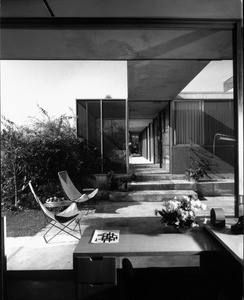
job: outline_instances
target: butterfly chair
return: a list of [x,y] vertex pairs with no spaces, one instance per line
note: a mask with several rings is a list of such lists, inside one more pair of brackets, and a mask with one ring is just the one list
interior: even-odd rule
[[[80,239],[81,235],[81,230],[79,221],[81,221],[79,217],[80,213],[75,202],[71,203],[65,210],[59,213],[55,214],[48,210],[43,204],[37,196],[35,192],[31,183],[32,182],[29,182],[29,186],[33,194],[36,201],[37,201],[41,208],[47,221],[51,226],[44,234],[43,237],[46,243],[47,243],[60,233],[63,231],[64,232],[74,237],[75,238]],[[49,239],[46,237],[49,232],[53,227],[55,227],[60,230],[56,233]],[[78,224],[80,235],[80,237],[75,236],[75,235],[68,231],[68,230],[72,230],[73,231],[77,225]],[[74,221],[76,221],[76,225],[73,229],[68,226]]]
[[87,209],[87,213],[85,214],[88,214],[90,209],[94,203],[90,203],[92,202],[90,200],[89,203],[87,201],[93,198],[94,198],[98,191],[98,189],[93,190],[91,193],[87,194],[81,194],[74,185],[69,176],[67,171],[61,171],[59,172],[58,173],[59,179],[63,189],[69,200],[80,204],[81,203],[85,204],[84,203],[88,204]]

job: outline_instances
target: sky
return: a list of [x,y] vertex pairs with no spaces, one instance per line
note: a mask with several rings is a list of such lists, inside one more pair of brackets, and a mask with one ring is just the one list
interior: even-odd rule
[[211,61],[181,92],[223,92],[223,82],[233,76],[233,68],[232,64],[233,64],[232,60],[228,60],[224,61]]
[[[127,89],[127,65],[126,61],[30,61],[13,61],[1,61],[1,115],[3,115],[18,125],[27,124],[35,117],[42,117],[37,105],[45,109],[51,117],[58,117],[64,114],[69,115],[73,112],[75,115],[76,107],[76,99],[96,99],[105,98],[108,94],[114,99],[126,99],[128,94]],[[203,91],[208,92],[214,91],[223,92],[223,82],[232,76],[232,61],[215,61],[209,63],[204,70],[200,73],[184,88],[182,92],[199,92]]]
[[1,115],[3,115],[18,125],[28,124],[32,117],[41,117],[37,104],[46,110],[50,116],[57,117],[63,114],[70,115],[72,111],[75,113],[76,107],[76,99],[86,99],[93,98],[97,99],[104,98],[109,95],[114,99],[118,98],[127,99],[127,63],[123,61],[26,61],[1,61]]

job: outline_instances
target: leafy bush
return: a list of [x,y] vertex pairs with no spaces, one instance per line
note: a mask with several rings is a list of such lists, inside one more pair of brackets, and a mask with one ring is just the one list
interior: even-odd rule
[[19,207],[26,207],[33,208],[35,205],[27,187],[29,180],[33,181],[37,194],[42,197],[46,198],[52,196],[63,196],[63,194],[57,173],[58,171],[67,170],[75,185],[80,189],[86,184],[94,169],[101,164],[100,155],[95,149],[87,145],[86,141],[76,137],[76,132],[69,122],[70,117],[62,116],[55,119],[51,119],[45,110],[40,108],[45,118],[43,121],[36,120],[31,127],[17,126],[12,122],[3,117],[2,121],[4,128],[1,132],[1,166],[2,170],[1,175],[2,205],[4,209],[9,209]]

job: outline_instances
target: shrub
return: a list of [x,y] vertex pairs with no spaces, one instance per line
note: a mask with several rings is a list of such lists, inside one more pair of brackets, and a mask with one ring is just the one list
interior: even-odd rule
[[35,205],[27,187],[28,181],[32,179],[38,195],[45,198],[52,196],[63,196],[63,194],[57,174],[58,171],[67,170],[75,185],[80,189],[87,184],[87,179],[92,175],[93,169],[101,164],[100,156],[96,149],[87,145],[85,140],[80,139],[76,137],[76,133],[74,128],[70,126],[69,120],[71,117],[62,116],[55,119],[51,119],[45,110],[40,108],[45,118],[43,121],[36,120],[31,127],[17,126],[11,121],[3,117],[2,121],[4,128],[1,132],[1,166],[2,170],[1,175],[2,205],[4,209],[9,209],[19,207],[26,207],[33,208]]

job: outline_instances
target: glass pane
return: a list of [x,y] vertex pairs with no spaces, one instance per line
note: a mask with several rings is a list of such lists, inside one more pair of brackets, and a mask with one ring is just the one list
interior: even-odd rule
[[[79,100],[77,103],[77,112],[78,116],[77,127],[77,136],[86,140],[88,146],[87,151],[94,149],[101,153],[101,139],[100,135],[101,131],[100,118],[100,101],[93,101]],[[97,165],[93,172],[94,173],[101,173],[101,166]]]
[[100,101],[88,101],[87,103],[88,113],[87,111],[88,125],[88,136],[87,138],[89,142],[89,144],[91,144],[94,146],[101,152],[101,128],[100,109]]
[[104,169],[104,173],[106,173],[112,169],[115,173],[126,173],[126,127],[125,118],[126,116],[125,111],[126,107],[125,105],[125,101],[111,101],[103,101],[103,154],[105,161]]
[[78,115],[77,124],[77,136],[81,138],[83,138],[87,140],[87,129],[86,112],[86,101],[78,101],[77,104],[77,117]]

